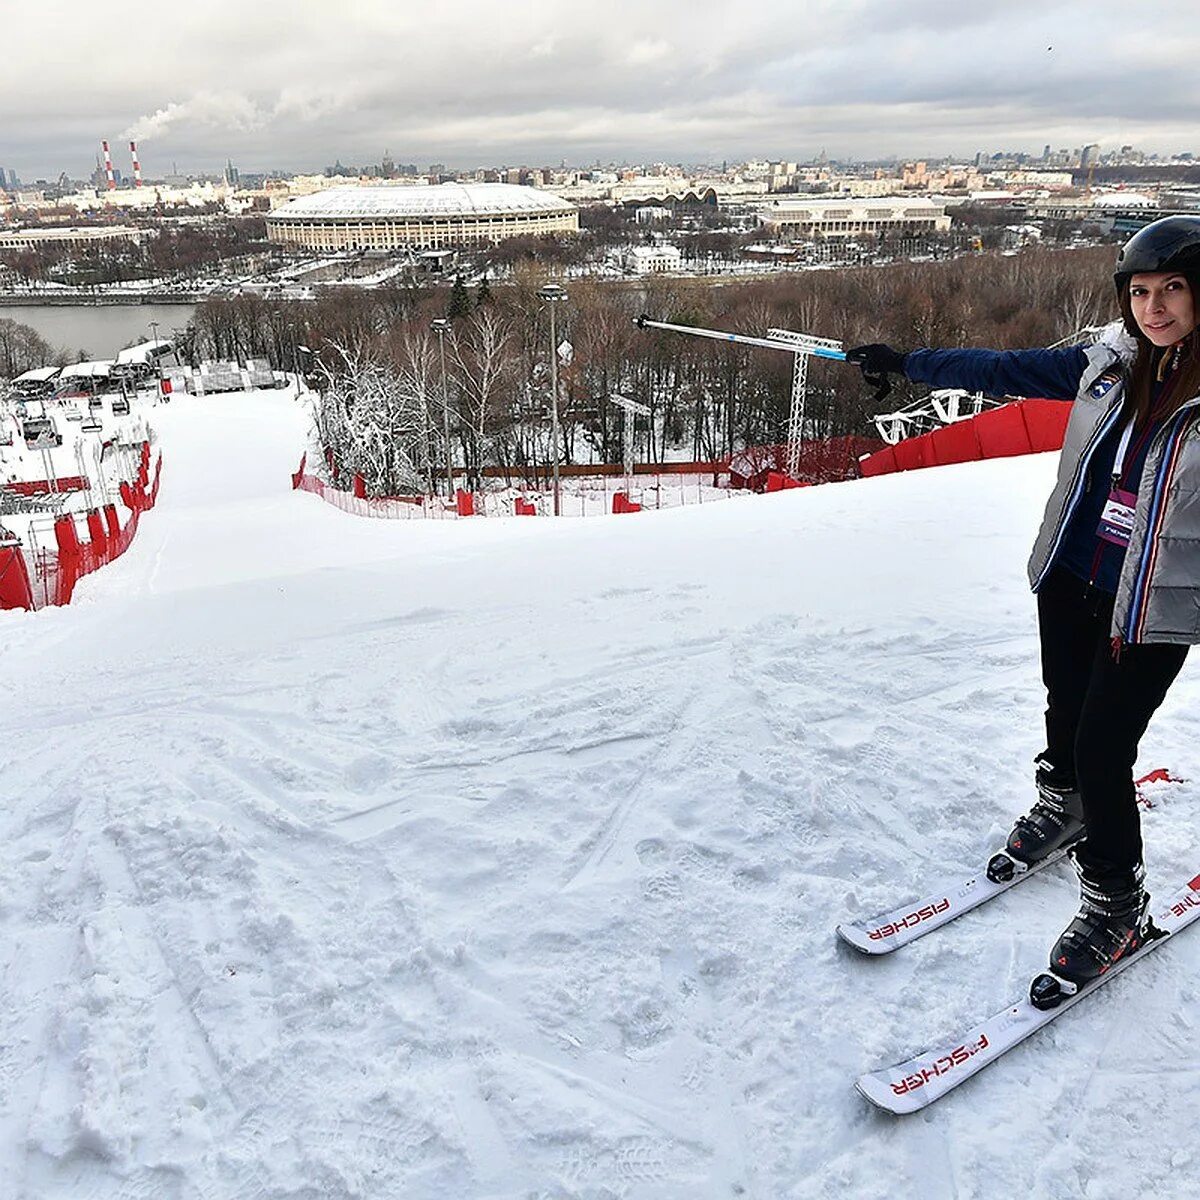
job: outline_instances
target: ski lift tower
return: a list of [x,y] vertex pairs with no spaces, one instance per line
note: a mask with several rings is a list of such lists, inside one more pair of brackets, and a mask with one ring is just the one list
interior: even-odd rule
[[783,329],[769,329],[765,338],[655,321],[642,314],[634,322],[640,329],[655,328],[734,343],[784,351],[794,355],[794,363],[787,437],[786,472],[792,478],[798,477],[805,410],[808,359],[813,356],[844,362],[846,357],[841,342]]

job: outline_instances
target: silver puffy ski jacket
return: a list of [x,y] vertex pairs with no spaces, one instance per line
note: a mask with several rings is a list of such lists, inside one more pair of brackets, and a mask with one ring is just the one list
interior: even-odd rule
[[[1151,442],[1139,487],[1134,526],[1118,584],[1112,633],[1126,643],[1200,643],[1200,395],[1186,400]],[[1100,340],[1086,351],[1087,363],[1071,411],[1054,487],[1029,564],[1030,583],[1037,590],[1053,565],[1069,521],[1084,492],[1091,460],[1102,439],[1117,425],[1137,344],[1117,322],[1105,329]]]

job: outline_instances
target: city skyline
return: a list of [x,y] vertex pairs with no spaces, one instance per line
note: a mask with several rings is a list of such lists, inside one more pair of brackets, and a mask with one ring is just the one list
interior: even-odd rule
[[1130,27],[1127,5],[1012,1],[999,13],[945,0],[914,0],[901,10],[885,0],[813,0],[800,10],[773,0],[737,11],[713,0],[641,6],[618,0],[597,12],[564,12],[547,0],[526,0],[503,8],[469,0],[438,11],[400,12],[378,0],[359,0],[351,22],[331,19],[329,6],[311,0],[287,5],[271,0],[253,9],[224,0],[160,21],[125,0],[98,9],[79,0],[52,0],[15,11],[6,27],[11,52],[0,88],[0,161],[24,179],[89,175],[102,137],[125,159],[129,138],[138,140],[145,176],[218,171],[230,156],[246,170],[318,171],[334,161],[377,163],[386,148],[397,162],[442,162],[454,170],[500,164],[741,161],[753,157],[808,161],[823,150],[833,159],[972,158],[980,150],[1076,147],[1097,142],[1106,152],[1131,143],[1150,155],[1200,150],[1200,124],[1191,64],[1200,46],[1186,3],[1170,0],[1157,6],[1155,23]]

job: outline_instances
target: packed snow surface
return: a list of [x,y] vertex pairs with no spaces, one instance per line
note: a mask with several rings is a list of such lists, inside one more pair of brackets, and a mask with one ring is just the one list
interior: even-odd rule
[[[1075,906],[1069,871],[1059,867],[888,960],[866,960],[835,943],[834,924],[921,894],[934,877],[976,867],[1030,797],[1031,760],[1042,744],[1035,619],[1022,568],[1054,467],[1052,456],[961,466],[625,518],[389,522],[354,519],[288,486],[306,436],[306,414],[288,396],[179,397],[157,415],[165,461],[160,500],[125,558],[84,581],[71,609],[1,614],[0,813],[0,1196],[5,1200],[513,1200],[1192,1197],[1200,1170],[1192,1127],[1200,1086],[1200,935],[1185,935],[923,1115],[898,1121],[871,1110],[851,1089],[860,1071],[901,1059],[1017,998]],[[1157,891],[1199,872],[1194,832],[1197,784],[1161,785],[1145,818],[1151,880]],[[1143,763],[1200,779],[1200,687],[1189,664],[1147,737]]]

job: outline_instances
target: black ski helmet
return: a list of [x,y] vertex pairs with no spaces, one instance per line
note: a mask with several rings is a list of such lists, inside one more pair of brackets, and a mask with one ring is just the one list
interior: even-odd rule
[[1124,290],[1131,276],[1138,273],[1164,272],[1174,270],[1189,276],[1200,273],[1200,215],[1190,216],[1177,215],[1162,218],[1145,226],[1128,239],[1118,255],[1113,278],[1119,292]]
[[1178,271],[1187,278],[1193,297],[1200,303],[1200,216],[1177,215],[1162,218],[1147,225],[1130,237],[1119,252],[1114,273],[1114,281],[1124,325],[1128,333],[1141,341],[1145,339],[1133,315],[1129,294],[1129,281],[1134,274]]

